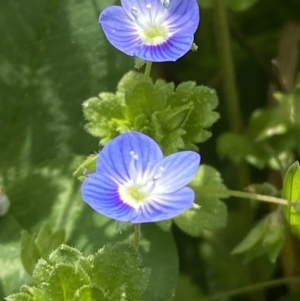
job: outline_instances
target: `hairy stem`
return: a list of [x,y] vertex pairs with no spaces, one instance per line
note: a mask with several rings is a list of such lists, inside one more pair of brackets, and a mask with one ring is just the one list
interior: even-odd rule
[[144,79],[148,79],[150,76],[152,64],[153,63],[148,61],[146,64],[144,74]]
[[231,196],[241,198],[249,199],[266,202],[273,203],[281,205],[289,206],[293,206],[294,204],[285,199],[264,195],[248,192],[239,191],[233,190],[220,190],[208,189],[204,188],[202,189],[198,189],[197,191],[205,193],[207,193],[225,196]]
[[134,234],[133,245],[132,243],[133,250],[137,252],[139,247],[139,243],[141,230],[139,229],[141,229],[141,225],[139,224],[134,224]]

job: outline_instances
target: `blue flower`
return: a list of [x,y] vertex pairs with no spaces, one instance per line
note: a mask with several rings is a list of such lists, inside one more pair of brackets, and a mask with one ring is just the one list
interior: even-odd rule
[[157,143],[149,137],[141,133],[135,132],[129,132],[118,136],[104,147],[100,153],[97,162],[96,172],[88,176],[82,186],[82,192],[83,200],[89,204],[93,209],[102,214],[113,219],[121,221],[130,221],[134,223],[155,222],[171,218],[192,206],[195,197],[192,189],[185,186],[190,182],[197,170],[200,162],[200,157],[196,152],[188,151],[179,152],[168,156],[164,158],[161,150]]
[[181,57],[190,50],[194,39],[194,35],[199,23],[199,7],[196,0],[121,0],[122,6],[111,6],[105,9],[101,14],[99,20],[106,36],[112,45],[121,51],[131,56],[135,56],[148,61],[158,62],[169,61],[174,61]]

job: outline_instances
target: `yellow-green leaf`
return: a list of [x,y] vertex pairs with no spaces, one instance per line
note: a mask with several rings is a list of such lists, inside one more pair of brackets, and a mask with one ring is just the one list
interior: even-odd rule
[[[290,166],[286,173],[284,180],[282,194],[283,198],[296,204],[300,199],[300,169],[299,162],[296,162]],[[296,211],[294,207],[286,206],[284,212],[287,219],[291,227],[291,231],[298,236],[300,236],[300,214]]]

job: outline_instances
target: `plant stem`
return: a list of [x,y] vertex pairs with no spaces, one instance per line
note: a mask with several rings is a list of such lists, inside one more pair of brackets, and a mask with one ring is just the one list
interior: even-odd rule
[[139,224],[134,224],[134,236],[133,245],[132,243],[133,250],[137,252],[139,247],[140,233],[141,225]]
[[146,64],[144,74],[144,79],[146,79],[150,78],[151,69],[152,65],[152,62],[147,61]]
[[281,285],[292,282],[299,282],[300,284],[300,277],[288,277],[290,278],[285,278],[272,280],[260,283],[247,286],[246,286],[242,288],[234,289],[227,292],[222,293],[214,295],[210,297],[202,298],[201,301],[209,301],[222,300],[226,298],[252,292],[256,290],[260,290],[272,287]]
[[287,200],[270,196],[258,194],[254,193],[246,192],[231,190],[227,190],[229,195],[232,196],[236,197],[243,198],[251,199],[260,201],[274,203],[282,205],[287,205],[285,206],[292,205],[290,204],[292,203]]
[[227,196],[231,196],[240,198],[251,199],[265,202],[274,203],[282,205],[290,206],[294,205],[293,203],[288,201],[288,200],[283,199],[270,196],[247,192],[232,190],[216,190],[212,189],[210,190],[205,188],[203,189],[199,189],[196,191],[213,194]]
[[234,67],[231,49],[229,30],[228,22],[227,17],[227,12],[226,1],[222,0],[213,0],[214,4],[215,16],[215,21],[216,35],[218,43],[221,67],[224,83],[224,90],[227,103],[228,111],[227,109],[230,128],[235,132],[241,132],[243,128],[242,116],[238,99]]

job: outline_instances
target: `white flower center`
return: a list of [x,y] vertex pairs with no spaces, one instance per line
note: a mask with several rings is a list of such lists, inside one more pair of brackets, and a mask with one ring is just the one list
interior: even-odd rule
[[164,26],[153,23],[149,25],[148,28],[142,28],[140,31],[140,36],[143,42],[147,45],[158,45],[163,43],[169,38],[169,34],[168,29]]
[[143,185],[139,184],[131,183],[127,184],[119,187],[119,193],[121,197],[121,198],[124,202],[137,209],[141,203],[145,203],[150,195],[150,193],[145,192],[143,189]]
[[163,13],[156,14],[154,17],[152,14],[152,9],[151,4],[147,4],[146,7],[148,11],[148,15],[144,16],[139,14],[136,8],[131,8],[131,13],[135,20],[137,25],[137,29],[139,33],[141,39],[143,43],[147,45],[151,45],[155,46],[164,43],[170,37],[170,33],[168,28],[164,21],[167,14],[167,10],[169,6],[169,0],[162,0],[161,5],[163,5],[164,9]]
[[156,182],[160,177],[164,169],[164,168],[160,166],[158,174],[150,174],[145,177],[142,173],[137,167],[136,164],[139,159],[138,155],[133,151],[131,151],[130,154],[132,158],[131,160],[129,169],[130,179],[126,184],[120,185],[118,190],[120,197],[124,203],[129,205],[137,210],[141,204],[145,203],[150,200],[151,196],[152,196],[156,186]]

